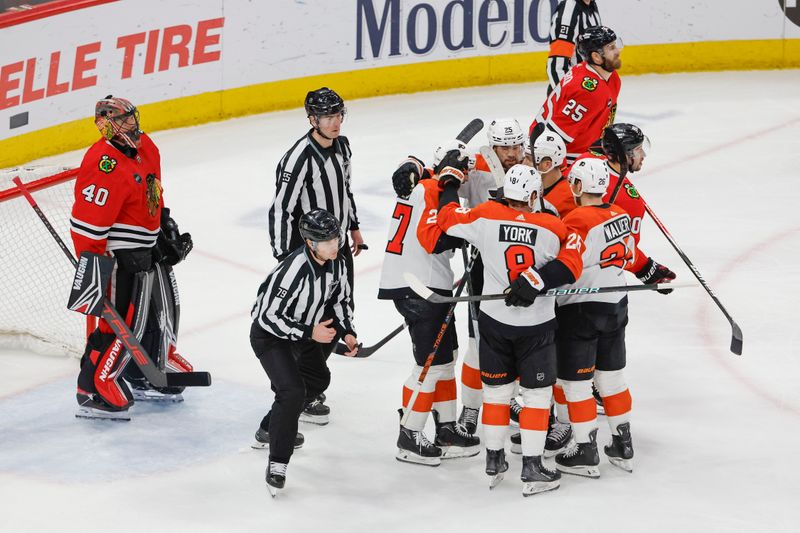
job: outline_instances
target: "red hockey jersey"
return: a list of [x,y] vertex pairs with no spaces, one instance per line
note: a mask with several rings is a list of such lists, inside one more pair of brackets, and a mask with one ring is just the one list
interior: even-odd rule
[[161,211],[163,205],[159,149],[145,133],[141,135],[141,145],[135,158],[129,158],[106,140],[100,138],[85,154],[75,182],[75,199],[70,220],[72,237],[75,250],[78,255],[85,251],[102,254],[108,251],[154,246],[159,232]]
[[561,80],[559,84],[547,98],[530,127],[530,132],[539,123],[545,123],[547,127],[559,134],[565,140],[567,151],[567,160],[571,162],[587,150],[597,140],[601,137],[605,127],[613,123],[621,84],[620,76],[614,71],[606,82],[587,62],[581,62],[573,67]]

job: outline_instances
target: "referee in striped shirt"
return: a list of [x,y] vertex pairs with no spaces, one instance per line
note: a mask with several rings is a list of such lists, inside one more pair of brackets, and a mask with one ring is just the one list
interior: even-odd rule
[[[285,471],[297,440],[303,441],[297,433],[298,418],[307,414],[303,406],[326,390],[330,382],[330,372],[327,367],[324,347],[338,334],[342,337],[349,350],[345,355],[355,356],[358,343],[352,322],[351,295],[347,281],[348,265],[340,253],[340,220],[323,209],[314,209],[299,218],[298,230],[304,243],[284,258],[259,287],[257,299],[252,311],[253,322],[250,334],[252,348],[270,379],[275,398],[271,411],[264,417],[256,434],[256,442],[269,443],[270,455],[267,482],[282,489],[282,480],[269,479],[280,473],[285,481]],[[319,424],[327,423],[327,413],[312,422]]]
[[595,0],[561,0],[552,16],[550,32],[550,49],[547,64],[547,72],[549,83],[547,91],[548,96],[559,83],[560,79],[576,64],[575,47],[577,37],[588,28],[602,25],[597,5]]

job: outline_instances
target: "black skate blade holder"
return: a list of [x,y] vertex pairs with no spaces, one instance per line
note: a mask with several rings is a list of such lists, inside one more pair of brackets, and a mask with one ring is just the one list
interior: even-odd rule
[[[101,292],[102,297],[101,304],[98,304],[101,317],[107,322],[118,340],[131,355],[134,362],[139,368],[147,380],[155,387],[165,387],[176,386],[180,387],[211,386],[211,377],[209,372],[164,373],[154,363],[119,313]],[[19,177],[12,179],[55,241],[76,270],[79,270],[79,263],[59,235]],[[102,279],[98,272],[97,283]],[[85,269],[89,266],[89,257]]]

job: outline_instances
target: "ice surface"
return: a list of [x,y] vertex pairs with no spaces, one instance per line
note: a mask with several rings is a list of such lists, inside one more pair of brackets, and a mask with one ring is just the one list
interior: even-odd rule
[[[267,379],[248,345],[249,313],[258,285],[273,265],[265,222],[278,159],[305,130],[304,113],[298,109],[153,134],[162,152],[165,198],[182,230],[192,232],[196,250],[177,269],[182,299],[181,351],[198,368],[214,374],[213,388],[187,391],[185,404],[135,407],[131,423],[103,423],[73,419],[76,361],[8,351],[0,352],[0,494],[2,531],[84,531],[101,527],[121,531],[410,531],[529,531],[799,531],[800,467],[794,454],[800,445],[800,315],[800,221],[795,200],[800,159],[800,71],[624,76],[617,120],[640,124],[654,145],[642,172],[631,178],[744,330],[744,356],[729,353],[730,327],[702,289],[684,289],[669,295],[631,294],[627,373],[634,401],[632,429],[636,452],[634,474],[625,473],[602,460],[599,481],[565,476],[559,491],[522,499],[519,456],[511,455],[506,481],[490,493],[481,456],[447,462],[437,469],[398,463],[394,458],[400,388],[411,368],[410,343],[405,332],[367,360],[331,359],[333,382],[328,394],[332,421],[327,427],[301,426],[307,443],[291,460],[286,491],[273,501],[264,484],[265,453],[247,447],[271,399]],[[371,345],[401,322],[392,305],[375,299],[392,198],[389,176],[395,165],[409,153],[430,159],[434,145],[454,136],[471,118],[517,117],[526,127],[543,98],[545,87],[541,82],[349,101],[344,131],[353,146],[353,186],[368,250],[356,260],[356,323],[362,341]],[[641,248],[688,280],[692,275],[650,221],[643,224]],[[77,165],[82,154],[73,151],[41,162]],[[456,316],[462,346],[466,346],[464,308]],[[609,431],[602,417],[598,442],[606,444]],[[481,133],[471,145],[476,149],[485,141]]]

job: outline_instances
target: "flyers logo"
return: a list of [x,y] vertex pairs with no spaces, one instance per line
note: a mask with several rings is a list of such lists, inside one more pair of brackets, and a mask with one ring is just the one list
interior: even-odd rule
[[106,155],[103,155],[100,160],[98,164],[99,170],[107,174],[111,173],[115,168],[117,164],[116,160]]

